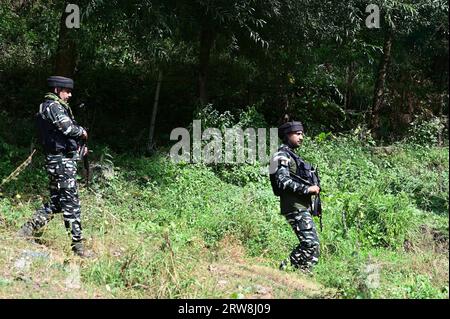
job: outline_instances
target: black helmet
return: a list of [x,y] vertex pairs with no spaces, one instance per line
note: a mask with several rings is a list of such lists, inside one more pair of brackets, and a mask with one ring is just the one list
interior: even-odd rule
[[303,126],[301,122],[291,121],[293,122],[287,122],[282,125],[278,128],[278,137],[282,140],[284,139],[287,134],[293,132],[302,131],[303,133],[304,129]]
[[58,88],[66,88],[73,89],[74,87],[74,82],[72,79],[60,76],[52,76],[48,78],[47,81],[49,87]]

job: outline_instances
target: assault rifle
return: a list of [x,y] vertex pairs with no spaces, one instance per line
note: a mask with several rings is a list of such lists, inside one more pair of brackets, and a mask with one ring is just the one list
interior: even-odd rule
[[[295,174],[291,173],[290,172],[290,176],[296,181],[310,186],[316,186],[320,187],[320,180],[319,176],[318,169],[313,169],[315,170],[311,170],[311,181],[305,179]],[[319,217],[320,227],[321,232],[323,230],[322,217],[322,207],[321,202],[320,193],[316,195],[312,195],[312,215],[315,216]]]

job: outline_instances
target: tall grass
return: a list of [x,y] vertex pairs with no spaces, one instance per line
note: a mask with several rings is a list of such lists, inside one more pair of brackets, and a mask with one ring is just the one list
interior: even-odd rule
[[[84,230],[90,246],[100,253],[98,260],[85,265],[82,274],[83,280],[95,285],[107,286],[119,296],[182,297],[207,297],[218,295],[200,279],[202,266],[212,261],[220,262],[219,246],[225,238],[231,237],[242,243],[247,258],[265,263],[275,269],[297,243],[295,235],[279,212],[278,199],[273,196],[268,177],[258,165],[233,166],[233,179],[222,168],[197,165],[172,163],[164,151],[151,158],[133,158],[123,155],[113,157],[114,175],[103,179],[98,178],[89,190],[81,188]],[[381,152],[349,135],[324,139],[307,139],[299,152],[305,159],[319,166],[323,191],[324,229],[319,235],[321,242],[321,257],[313,278],[328,287],[337,288],[342,296],[348,298],[448,298],[448,254],[442,252],[433,238],[424,236],[420,226],[424,224],[443,236],[448,248],[448,190],[448,148],[437,148],[414,145],[395,145],[393,152]],[[9,230],[14,231],[39,203],[37,195],[45,196],[46,178],[41,169],[42,159],[37,158],[34,165],[2,190],[0,212]],[[5,176],[26,152],[4,144],[0,165],[0,176]],[[46,235],[51,246],[65,240],[63,232],[52,234],[51,230],[63,227],[54,223]],[[405,249],[406,243],[416,248],[412,251]],[[429,263],[434,257],[439,263]],[[377,282],[371,285],[374,274]]]

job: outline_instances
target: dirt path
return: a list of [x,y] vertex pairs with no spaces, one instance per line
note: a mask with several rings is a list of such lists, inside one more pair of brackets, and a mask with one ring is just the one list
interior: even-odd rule
[[260,258],[245,258],[245,253],[243,248],[240,243],[226,237],[221,243],[218,255],[219,262],[210,263],[207,267],[203,267],[202,271],[207,273],[213,285],[214,292],[224,298],[246,298],[250,299],[297,298],[316,298],[320,299],[325,298],[338,298],[337,293],[315,282],[312,276],[296,271],[280,271],[276,267],[264,266],[268,263]]
[[[137,290],[125,286],[112,292],[107,285],[83,280],[84,263],[90,263],[91,268],[101,261],[94,260],[86,261],[74,256],[69,249],[58,242],[53,242],[48,246],[34,244],[17,238],[7,231],[0,231],[0,298],[48,298],[52,299],[65,298],[87,298],[91,299],[104,298],[152,298],[155,291]],[[221,241],[217,250],[206,250],[198,264],[198,268],[188,274],[193,281],[197,282],[200,287],[188,288],[181,295],[191,298],[235,298],[258,299],[289,298],[337,298],[336,293],[327,289],[315,282],[312,276],[298,272],[288,271],[281,271],[274,267],[266,260],[259,258],[250,258],[246,256],[245,250],[241,244],[231,238],[226,238]],[[100,257],[103,252],[99,251]]]

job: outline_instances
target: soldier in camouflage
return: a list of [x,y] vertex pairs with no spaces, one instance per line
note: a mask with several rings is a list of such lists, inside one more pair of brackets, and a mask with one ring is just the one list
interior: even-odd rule
[[[43,227],[58,213],[63,213],[65,227],[71,235],[73,252],[80,257],[91,257],[92,253],[84,249],[82,241],[81,212],[76,180],[77,162],[80,158],[80,143],[82,139],[87,140],[88,135],[85,129],[76,123],[70,107],[67,102],[71,96],[71,92],[74,86],[73,79],[57,76],[52,76],[47,80],[52,92],[47,94],[36,116],[38,129],[46,158],[46,169],[50,182],[50,202],[46,204],[35,212],[31,219],[24,224],[18,234],[25,238],[33,238],[38,231]],[[88,152],[86,147],[83,152]]]
[[[310,271],[314,265],[318,263],[319,253],[319,241],[316,229],[311,213],[311,196],[315,194],[319,194],[320,190],[319,186],[311,186],[301,180],[308,181],[308,178],[311,173],[311,165],[302,160],[294,151],[302,144],[304,131],[302,123],[298,122],[287,122],[278,129],[279,138],[284,142],[272,158],[274,170],[271,175],[271,180],[273,188],[277,190],[276,195],[280,196],[280,202],[281,212],[286,218],[292,227],[300,242],[300,243],[292,252],[289,259],[292,266],[303,270]],[[280,269],[285,269],[289,261],[283,261],[280,266]]]

